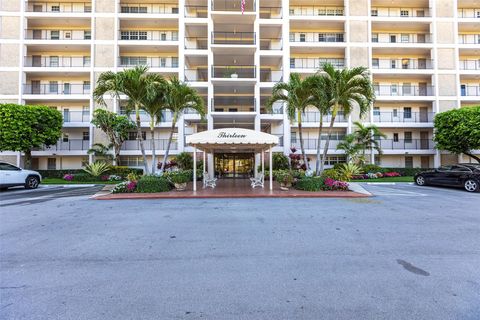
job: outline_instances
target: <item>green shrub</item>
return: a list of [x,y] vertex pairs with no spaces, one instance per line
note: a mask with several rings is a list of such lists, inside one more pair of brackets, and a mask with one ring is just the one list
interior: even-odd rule
[[381,168],[380,166],[373,164],[367,164],[363,166],[362,165],[361,171],[364,173],[376,173],[381,172],[381,173],[385,172],[384,168]]
[[277,170],[273,172],[273,176],[277,182],[287,185],[291,185],[294,180],[294,177],[292,171],[288,170]]
[[338,170],[338,172],[340,176],[340,180],[343,181],[349,181],[351,180],[353,176],[358,175],[362,172],[361,171],[360,167],[355,164],[351,163],[345,163],[342,168]]
[[171,190],[171,186],[167,179],[163,177],[148,175],[150,176],[144,176],[140,178],[137,183],[136,188],[136,192],[143,193],[166,192]]
[[96,161],[90,164],[87,164],[83,170],[89,174],[95,177],[98,177],[106,173],[110,170],[110,166],[108,163],[101,161]]
[[178,154],[174,159],[177,164],[177,165],[180,170],[193,170],[193,157],[190,153],[186,152],[182,152]]
[[298,180],[295,185],[295,189],[306,191],[321,191],[324,185],[324,179],[321,177],[305,177]]
[[186,183],[192,180],[193,178],[193,171],[191,170],[182,170],[178,171],[173,171],[168,173],[166,177],[167,180],[174,184],[177,184]]
[[273,153],[272,156],[272,162],[273,170],[285,170],[289,169],[289,162],[288,158],[285,154],[281,153]]
[[[61,179],[67,174],[72,174],[74,175],[79,174],[83,174],[86,172],[82,169],[63,169],[61,170],[35,170],[40,173],[43,178],[57,178]],[[144,170],[136,168],[131,168],[124,166],[112,166],[106,174],[111,175],[117,175],[123,177],[121,178],[126,178],[129,173],[134,173],[138,175],[142,175]]]
[[125,166],[111,166],[109,172],[108,170],[108,174],[113,175],[117,175],[122,177],[125,178],[129,175],[127,174],[133,173],[137,175],[142,175],[143,173],[143,169],[136,168],[132,168]]
[[322,172],[321,176],[323,179],[330,178],[334,180],[340,180],[340,174],[338,169],[333,169],[333,168],[331,169],[327,169]]
[[73,181],[84,182],[91,182],[102,181],[101,178],[101,176],[97,176],[97,177],[91,175],[85,172],[82,173],[74,174],[74,178]]

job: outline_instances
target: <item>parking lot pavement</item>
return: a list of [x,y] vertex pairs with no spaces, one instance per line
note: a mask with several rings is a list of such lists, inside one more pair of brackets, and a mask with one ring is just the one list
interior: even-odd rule
[[[461,188],[456,188],[433,186],[418,186],[413,183],[386,183],[380,182],[378,183],[360,183],[363,187],[377,197],[439,197],[437,198],[443,197],[452,198],[453,202],[461,198],[463,200],[473,200],[480,201],[480,193],[470,193]],[[458,199],[454,198],[458,196]]]

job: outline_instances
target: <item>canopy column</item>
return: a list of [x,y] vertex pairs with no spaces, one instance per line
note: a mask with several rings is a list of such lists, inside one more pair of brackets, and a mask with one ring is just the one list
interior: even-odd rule
[[269,183],[270,189],[272,192],[273,188],[273,174],[272,157],[272,149],[270,146],[269,151]]
[[197,150],[195,145],[194,147],[193,158],[193,191],[196,191],[196,159],[196,154]]
[[264,171],[264,164],[265,158],[264,151],[262,148],[261,157],[261,166],[262,176],[264,177],[265,172]]

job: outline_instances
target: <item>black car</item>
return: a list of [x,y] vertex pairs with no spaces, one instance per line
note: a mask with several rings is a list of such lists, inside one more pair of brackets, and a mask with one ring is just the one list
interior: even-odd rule
[[420,186],[429,185],[436,185],[456,187],[463,187],[466,191],[471,192],[479,191],[480,187],[480,164],[456,164],[454,165],[450,165],[442,166],[434,170],[417,173],[414,178],[415,183]]

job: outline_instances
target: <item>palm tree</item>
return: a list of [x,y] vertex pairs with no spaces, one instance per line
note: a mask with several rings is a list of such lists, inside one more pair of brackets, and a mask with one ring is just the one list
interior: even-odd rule
[[106,104],[103,97],[106,93],[110,93],[113,97],[118,98],[122,95],[126,95],[129,100],[129,105],[133,106],[136,116],[137,139],[139,143],[144,162],[144,169],[146,174],[148,174],[148,165],[142,136],[140,116],[140,110],[143,102],[146,98],[155,96],[158,88],[162,86],[163,79],[160,75],[153,73],[148,73],[148,67],[144,66],[138,66],[132,69],[129,69],[115,73],[110,71],[105,72],[100,75],[95,89],[93,94],[96,102],[105,106]]
[[94,161],[97,161],[99,159],[112,161],[113,160],[115,165],[116,158],[115,160],[114,156],[110,153],[113,148],[113,144],[111,143],[107,145],[105,145],[101,143],[94,143],[91,148],[87,150],[87,154],[92,154],[94,158]]
[[357,143],[357,142],[356,138],[354,134],[350,134],[346,135],[343,141],[339,143],[338,144],[336,149],[338,150],[342,150],[346,156],[347,158],[347,162],[356,162],[358,157],[358,154],[360,150],[360,146]]
[[375,149],[381,156],[382,152],[381,147],[376,137],[381,137],[386,138],[386,135],[380,131],[378,127],[374,125],[364,125],[358,121],[353,123],[356,127],[356,128],[353,134],[357,143],[357,144],[362,151],[362,156],[365,161],[365,154],[367,149],[372,153]]
[[203,98],[199,95],[197,91],[175,77],[174,77],[166,84],[165,91],[164,107],[172,112],[172,123],[170,135],[164,157],[162,162],[161,171],[164,171],[170,148],[176,124],[179,118],[184,112],[187,109],[192,109],[198,112],[203,120],[205,114]]
[[293,121],[297,118],[300,144],[303,160],[308,171],[309,166],[304,147],[302,124],[302,116],[307,106],[314,104],[314,99],[311,88],[312,80],[306,79],[302,79],[300,75],[296,73],[291,73],[288,83],[279,82],[273,87],[272,94],[266,105],[266,109],[271,113],[273,110],[273,105],[275,102],[282,101],[286,103],[286,111],[290,120]]
[[359,106],[360,116],[363,116],[369,109],[374,99],[374,93],[372,84],[366,67],[357,67],[349,69],[336,70],[332,64],[328,63],[323,66],[322,70],[320,85],[323,89],[328,97],[328,105],[331,116],[330,127],[324,149],[322,158],[320,171],[323,171],[325,162],[327,155],[331,134],[335,120],[339,110],[343,110],[344,117],[350,115],[355,106]]

